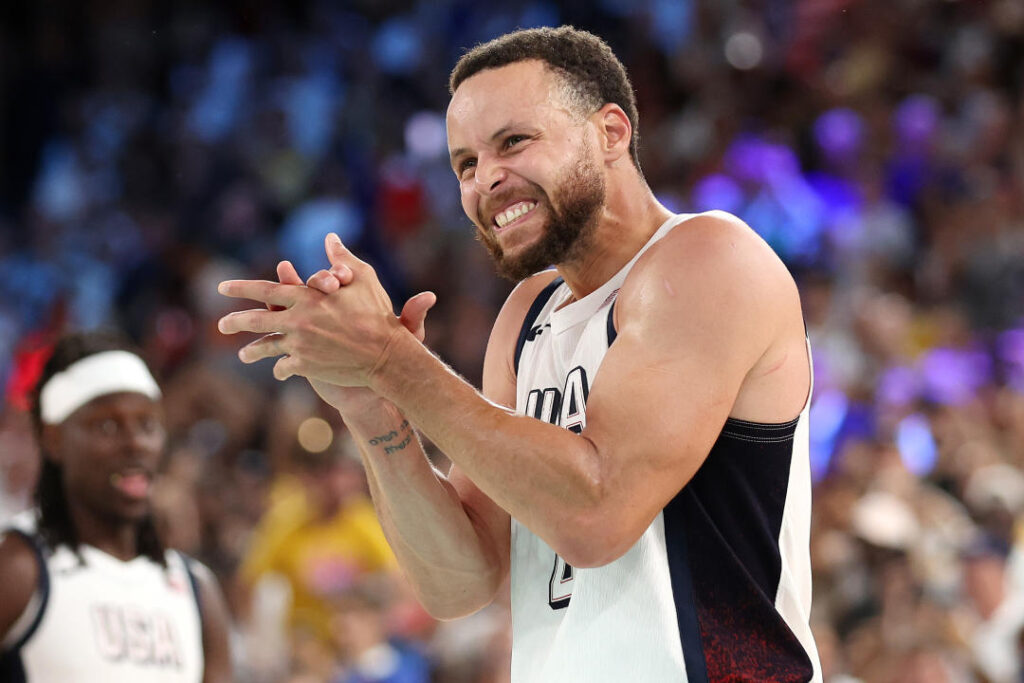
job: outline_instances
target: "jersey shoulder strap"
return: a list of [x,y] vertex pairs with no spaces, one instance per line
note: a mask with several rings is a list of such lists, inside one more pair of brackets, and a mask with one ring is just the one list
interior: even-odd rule
[[526,315],[516,343],[514,359],[514,369],[518,373],[519,362],[525,343],[533,338],[533,326],[538,316],[553,294],[565,282],[559,275],[541,290],[533,302]]
[[197,608],[201,624],[203,617],[203,607],[201,590],[194,566],[197,561],[190,556],[180,551],[171,551],[179,560],[183,569],[187,576],[189,583]]

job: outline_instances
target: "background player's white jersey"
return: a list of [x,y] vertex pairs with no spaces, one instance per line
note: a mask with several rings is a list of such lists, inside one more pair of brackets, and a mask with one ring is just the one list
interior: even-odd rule
[[43,547],[30,524],[18,523],[16,527],[37,543],[44,561],[39,592],[12,631],[17,642],[4,642],[0,659],[0,677],[5,681],[51,682],[156,683],[195,683],[202,680],[204,664],[200,615],[195,583],[180,553],[166,551],[167,569],[142,556],[125,562],[88,545],[80,545],[80,559],[65,545],[53,550]]
[[[570,568],[538,537],[513,518],[511,548],[511,599],[513,615],[512,679],[515,683],[719,681],[820,681],[820,667],[808,624],[811,597],[809,548],[810,474],[807,448],[807,406],[795,420],[778,425],[728,420],[703,466],[625,555],[602,568]],[[537,297],[526,318],[516,351],[517,411],[580,433],[586,425],[586,400],[605,354],[614,340],[613,310],[615,297],[640,253],[606,284],[578,301],[565,305],[571,294],[559,277]],[[675,216],[660,227],[645,249],[691,216]]]

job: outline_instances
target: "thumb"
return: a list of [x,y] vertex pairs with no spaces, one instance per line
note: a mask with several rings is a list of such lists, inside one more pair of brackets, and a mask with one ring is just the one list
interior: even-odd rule
[[277,264],[277,275],[281,284],[300,285],[304,284],[297,272],[293,264],[287,260],[283,260]]
[[437,298],[433,292],[428,291],[419,293],[408,300],[403,307],[400,317],[402,323],[421,343],[425,336],[425,319],[428,311],[435,305]]
[[328,259],[332,266],[337,267],[342,266],[350,268],[353,257],[352,253],[345,247],[340,238],[336,233],[331,232],[325,238],[325,249]]

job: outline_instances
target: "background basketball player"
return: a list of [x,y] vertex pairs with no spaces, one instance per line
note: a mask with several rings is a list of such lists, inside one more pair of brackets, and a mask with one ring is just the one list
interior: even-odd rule
[[220,591],[210,572],[198,562],[163,547],[154,527],[149,493],[166,441],[159,389],[144,362],[115,337],[92,333],[66,335],[57,343],[38,383],[32,414],[43,460],[36,492],[37,508],[19,518],[0,543],[0,679],[7,681],[230,681],[227,611]]

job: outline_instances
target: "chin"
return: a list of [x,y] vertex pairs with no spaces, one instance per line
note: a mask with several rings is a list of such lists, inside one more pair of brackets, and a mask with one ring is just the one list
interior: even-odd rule
[[122,522],[135,524],[140,523],[152,514],[152,506],[150,500],[148,499],[137,501],[128,501],[118,502],[110,512],[115,518]]

